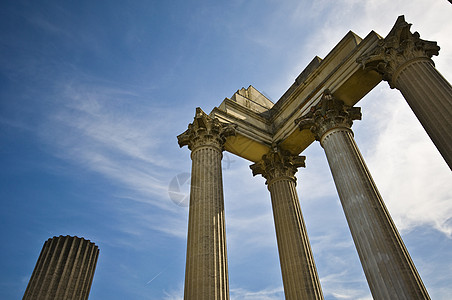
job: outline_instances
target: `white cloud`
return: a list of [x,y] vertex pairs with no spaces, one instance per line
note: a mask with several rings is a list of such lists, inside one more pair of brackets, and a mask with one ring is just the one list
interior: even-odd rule
[[332,273],[326,276],[320,278],[321,283],[324,295],[324,297],[329,298],[333,297],[333,299],[373,299],[370,295],[369,290],[365,288],[366,283],[364,278],[355,276],[346,269],[337,273]]
[[[40,129],[40,133],[45,141],[58,149],[54,154],[74,162],[86,168],[118,181],[137,192],[143,198],[147,195],[148,201],[152,202],[153,196],[167,197],[168,179],[171,163],[171,158],[163,154],[161,150],[167,140],[165,136],[169,130],[162,118],[151,118],[156,115],[156,108],[148,107],[140,107],[136,102],[133,111],[128,105],[127,96],[134,96],[130,92],[115,88],[111,88],[98,85],[72,84],[64,86],[62,93],[57,96],[62,98],[55,103],[54,110],[47,121]],[[154,202],[153,204],[165,207],[162,203]]]
[[224,186],[226,217],[226,224],[228,244],[228,251],[242,255],[252,255],[251,251],[259,251],[259,249],[272,248],[276,246],[276,240],[271,205],[270,194],[265,184],[265,180],[260,176],[253,177],[249,166],[251,163],[228,153],[231,162],[228,168],[224,168]]
[[[235,289],[230,289],[230,299],[233,300],[279,300],[283,298],[283,292],[282,288],[276,288],[270,289],[272,288],[256,291],[251,291],[241,288]],[[179,300],[183,299],[183,286],[181,288],[167,292],[165,292],[164,300]]]
[[279,288],[268,288],[263,290],[255,291],[250,291],[242,288],[232,289],[230,291],[231,295],[230,296],[231,300],[278,300],[282,299],[284,293],[282,287],[277,287]]
[[[371,140],[367,137],[361,137],[365,147],[367,163],[392,216],[401,231],[409,230],[417,226],[429,225],[452,238],[452,225],[449,221],[452,210],[452,192],[449,186],[452,181],[452,175],[447,165],[402,97],[395,91],[388,91],[387,86],[379,86],[378,91],[372,92],[363,104],[364,110],[363,122],[368,122],[377,129]],[[357,134],[366,134],[363,130]]]
[[[187,209],[178,206],[170,200],[168,190],[171,177],[182,171],[189,171],[190,162],[185,155],[175,155],[175,151],[180,151],[175,137],[172,119],[175,117],[174,112],[158,107],[147,101],[143,104],[135,93],[123,87],[97,82],[84,83],[82,74],[74,74],[74,78],[70,83],[64,82],[56,88],[56,93],[52,99],[52,110],[48,113],[47,118],[38,128],[38,134],[47,146],[47,150],[57,157],[68,161],[82,170],[101,176],[111,181],[116,188],[106,197],[105,205],[109,206],[116,205],[121,212],[115,225],[121,233],[143,236],[154,230],[182,239],[186,238]],[[131,248],[143,247],[141,243],[133,244],[121,238],[116,238],[113,243]]]
[[167,291],[164,292],[164,296],[163,300],[181,300],[183,299],[184,289],[183,284],[181,287],[175,290]]

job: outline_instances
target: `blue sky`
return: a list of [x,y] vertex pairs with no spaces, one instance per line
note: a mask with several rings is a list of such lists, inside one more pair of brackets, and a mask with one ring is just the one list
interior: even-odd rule
[[[348,0],[286,1],[27,1],[15,0],[0,4],[0,214],[0,299],[17,299],[22,297],[44,241],[55,235],[77,235],[91,240],[99,246],[100,253],[90,299],[182,299],[184,277],[188,207],[175,204],[169,196],[170,182],[190,172],[189,150],[178,148],[176,136],[184,131],[193,118],[196,106],[208,112],[240,88],[252,85],[276,102],[314,56],[324,57],[350,29],[363,38],[373,29],[384,37],[402,13],[424,39],[437,41],[441,48],[439,56],[434,58],[438,70],[451,81],[452,75],[451,5],[447,0],[429,1]],[[452,293],[452,174],[399,93],[383,82],[357,104],[362,107],[363,120],[354,123],[355,138],[426,286],[433,299],[448,299]],[[233,300],[284,299],[269,195],[262,177],[253,178],[247,161],[226,152],[223,165],[230,288]],[[307,167],[298,172],[298,191],[324,294],[326,299],[371,299],[322,148],[315,143],[305,151]],[[188,192],[188,185],[181,182],[181,195]]]

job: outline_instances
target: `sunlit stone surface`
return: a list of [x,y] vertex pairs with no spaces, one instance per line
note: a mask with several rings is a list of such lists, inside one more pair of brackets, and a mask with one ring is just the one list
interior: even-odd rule
[[195,119],[187,131],[178,137],[180,146],[188,145],[192,153],[193,166],[188,233],[185,299],[228,299],[228,287],[221,165],[221,152],[225,150],[252,162],[253,174],[261,174],[266,178],[271,197],[284,287],[286,299],[322,299],[322,294],[295,187],[295,173],[298,167],[304,166],[304,159],[298,155],[317,139],[325,151],[344,211],[368,282],[374,299],[429,299],[428,294],[405,247],[353,138],[351,129],[352,121],[361,118],[361,111],[353,106],[383,80],[388,81],[391,87],[399,89],[448,164],[452,167],[452,88],[434,67],[431,57],[438,54],[439,47],[433,42],[421,40],[418,33],[410,33],[410,26],[401,15],[386,39],[372,31],[363,39],[352,32],[347,33],[325,58],[315,57],[275,104],[252,86],[239,90],[206,115],[198,108]]
[[47,240],[44,245],[22,300],[87,300],[93,279],[95,269],[99,252],[98,247],[93,243],[82,238],[67,236],[59,236]]

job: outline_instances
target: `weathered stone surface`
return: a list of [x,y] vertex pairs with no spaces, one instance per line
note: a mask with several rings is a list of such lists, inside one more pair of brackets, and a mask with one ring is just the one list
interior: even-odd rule
[[[220,299],[210,293],[214,281],[219,283],[213,290],[227,290],[227,275],[225,262],[225,247],[221,237],[224,233],[224,222],[222,213],[221,152],[225,150],[255,163],[252,167],[253,175],[262,174],[266,179],[271,195],[285,290],[287,299],[301,299],[322,296],[295,189],[295,171],[304,164],[304,159],[297,156],[315,140],[320,142],[326,153],[337,189],[374,299],[428,299],[428,294],[382,200],[353,138],[352,121],[361,118],[361,111],[353,106],[383,79],[388,81],[391,87],[399,89],[452,170],[452,88],[434,67],[431,57],[438,54],[439,47],[433,42],[421,40],[419,34],[410,32],[410,26],[401,15],[392,30],[385,39],[372,31],[363,40],[352,32],[348,33],[324,59],[316,57],[275,104],[252,86],[238,90],[231,98],[227,98],[207,116],[198,108],[196,118],[187,131],[178,137],[180,146],[188,145],[193,152],[192,205],[201,208],[190,208],[190,218],[189,225],[189,245],[187,255],[187,278],[209,278],[186,281],[186,295],[192,299]],[[213,267],[211,256],[223,253],[213,259],[221,265]],[[222,278],[216,281],[211,278]]]
[[198,107],[196,110],[196,114],[193,123],[189,124],[187,130],[178,136],[178,142],[180,147],[187,145],[190,150],[195,151],[199,147],[216,147],[218,150],[223,151],[223,147],[227,137],[235,134],[235,124],[222,124],[218,119],[210,117],[206,114]]
[[263,156],[262,160],[250,166],[254,176],[260,174],[267,179],[267,184],[270,185],[273,181],[285,178],[295,181],[296,180],[295,175],[299,167],[305,167],[305,156],[297,156],[291,155],[288,151],[281,149],[276,145],[274,144],[272,148],[272,151]]
[[259,162],[263,155],[271,151],[272,142],[276,141],[285,149],[294,154],[299,154],[315,140],[309,131],[299,131],[293,121],[303,115],[314,105],[319,101],[322,93],[328,86],[332,93],[342,99],[347,105],[352,106],[356,103],[382,80],[381,75],[372,69],[363,69],[361,65],[356,62],[357,58],[377,44],[381,38],[377,33],[371,32],[363,39],[349,31],[327,56],[323,58],[315,57],[309,65],[305,68],[279,100],[274,104],[261,93],[251,86],[246,89],[241,89],[230,98],[226,98],[220,105],[212,110],[211,114],[224,123],[237,124],[236,136],[228,140],[225,146],[225,150],[253,162]]
[[373,297],[377,300],[390,299],[429,299],[429,296],[403,242],[371,176],[354,140],[351,128],[352,120],[361,117],[357,110],[341,105],[341,101],[334,99],[330,94],[325,94],[320,103],[304,118],[297,120],[301,130],[309,126],[324,149],[357,251]]
[[221,163],[223,147],[227,137],[234,134],[234,126],[222,124],[217,120],[206,115],[201,109],[197,108],[194,120],[186,132],[178,136],[180,146],[188,145],[191,152],[192,166],[190,200],[185,281],[184,300],[225,300],[229,298],[224,209]]
[[452,170],[452,87],[449,83],[435,68],[431,57],[438,54],[439,48],[435,42],[422,40],[418,32],[410,33],[411,24],[405,22],[404,17],[400,16],[391,31],[385,39],[380,41],[376,47],[363,54],[358,60],[366,69],[372,69],[378,71],[389,84],[391,88],[398,88],[448,165]]
[[275,227],[277,239],[285,296],[289,300],[312,299],[323,299],[320,283],[315,265],[314,260],[300,206],[296,190],[296,180],[295,175],[298,167],[304,167],[305,156],[293,156],[289,153],[279,149],[274,145],[273,151],[264,156],[261,161],[250,166],[254,175],[260,174],[267,179],[267,183],[271,196]]
[[323,94],[320,102],[316,106],[312,106],[308,114],[294,121],[296,122],[301,130],[308,129],[313,133],[316,140],[320,141],[322,136],[329,130],[342,127],[347,128],[351,127],[353,123],[353,120],[360,120],[361,116],[360,107],[351,107],[344,104],[344,102],[334,97],[327,88]]
[[23,300],[87,300],[92,282],[99,252],[98,247],[93,243],[82,238],[67,236],[60,236],[49,239],[45,242],[30,280],[24,295]]
[[400,74],[401,68],[406,67],[407,63],[420,60],[426,60],[430,62],[433,55],[438,55],[440,48],[436,42],[431,41],[421,40],[418,32],[411,33],[410,29],[411,25],[405,21],[404,16],[399,16],[395,24],[386,38],[379,41],[377,45],[361,55],[356,61],[361,64],[366,68],[370,68],[375,70],[381,74],[384,80],[388,82],[391,88],[395,88],[398,75]]

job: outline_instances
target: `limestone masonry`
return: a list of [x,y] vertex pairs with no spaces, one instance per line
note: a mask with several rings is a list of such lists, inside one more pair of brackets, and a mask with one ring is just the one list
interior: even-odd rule
[[384,80],[400,91],[450,168],[452,168],[452,87],[436,69],[431,57],[438,54],[439,48],[435,42],[422,40],[417,32],[411,33],[409,25],[401,15],[385,39],[373,31],[363,39],[352,32],[348,33],[323,60],[316,56],[278,101],[274,104],[252,86],[238,90],[231,98],[227,98],[208,115],[197,107],[194,120],[178,138],[180,147],[187,145],[191,151],[192,167],[184,300],[224,300],[229,298],[223,192],[221,167],[222,151],[228,151],[252,162],[251,169],[254,175],[263,175],[270,192],[283,282],[286,300],[324,299],[296,191],[296,174],[298,167],[304,167],[305,157],[298,155],[315,141],[319,141],[325,152],[345,215],[369,286],[374,299],[430,299],[421,279],[360,153],[351,128],[354,120],[361,120],[361,110],[354,105],[380,82]]
[[95,269],[99,252],[98,247],[93,243],[82,238],[67,236],[59,236],[47,240],[44,245],[24,295],[23,300],[64,300],[68,299],[77,300],[87,300],[93,279]]

